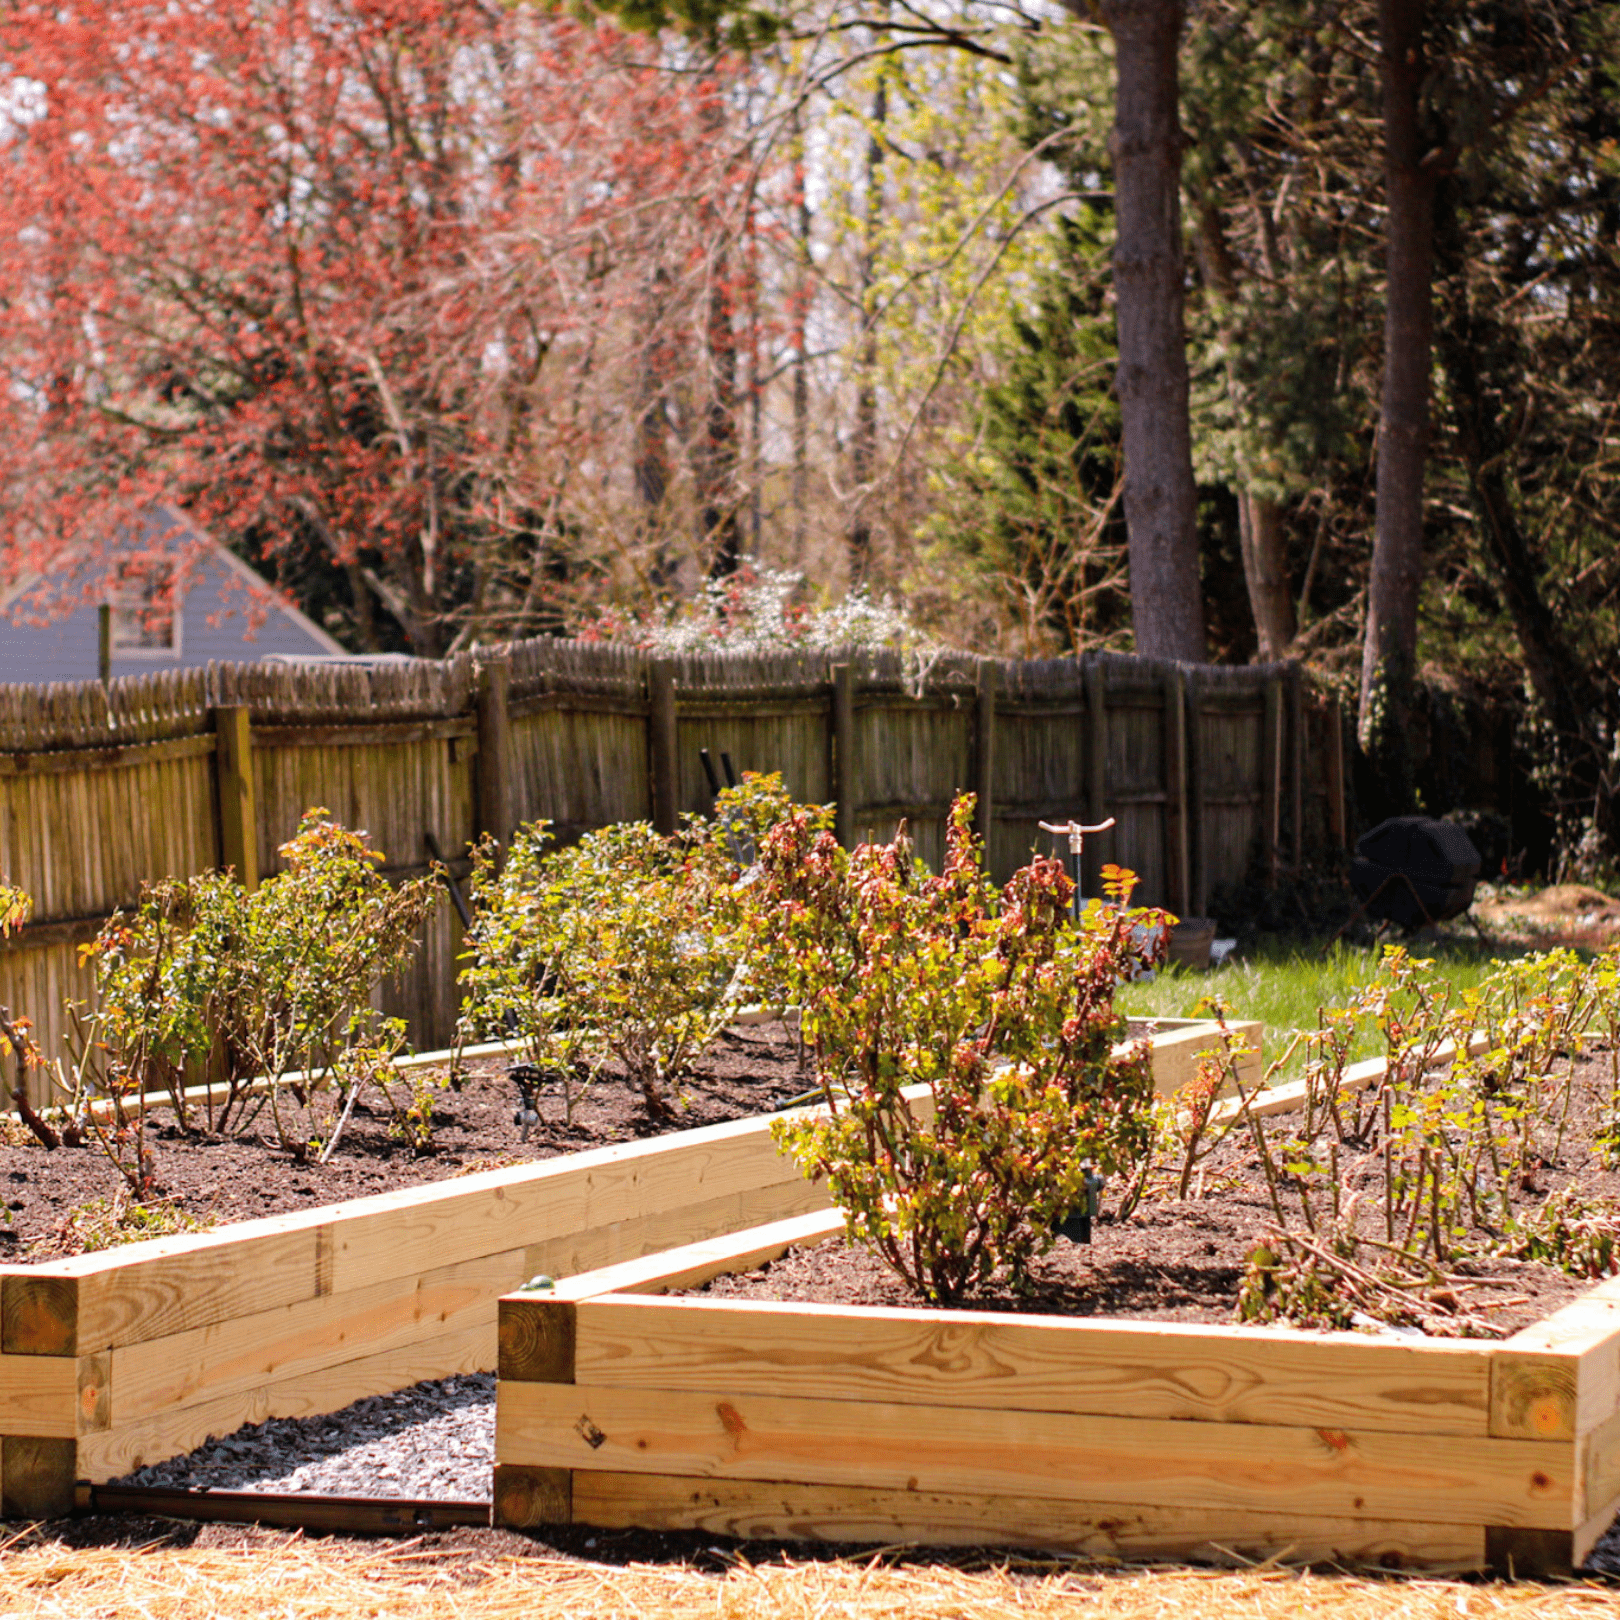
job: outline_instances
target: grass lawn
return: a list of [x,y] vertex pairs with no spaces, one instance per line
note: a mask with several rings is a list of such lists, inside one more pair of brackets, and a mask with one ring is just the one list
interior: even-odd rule
[[[1230,959],[1223,967],[1205,973],[1169,967],[1151,981],[1122,986],[1116,1002],[1132,1018],[1193,1016],[1200,998],[1217,995],[1230,1004],[1233,1015],[1265,1022],[1265,1053],[1268,1063],[1282,1053],[1295,1030],[1316,1028],[1318,1009],[1341,1007],[1374,975],[1383,949],[1341,943],[1303,950],[1296,945],[1252,948],[1242,960]],[[1434,960],[1434,972],[1461,990],[1478,983],[1505,957],[1526,954],[1509,946],[1491,955],[1473,943],[1444,940],[1411,946],[1412,955]],[[1374,1056],[1379,1048],[1374,1030],[1360,1036],[1354,1058]],[[1289,1066],[1288,1077],[1297,1071],[1303,1060],[1302,1054]]]

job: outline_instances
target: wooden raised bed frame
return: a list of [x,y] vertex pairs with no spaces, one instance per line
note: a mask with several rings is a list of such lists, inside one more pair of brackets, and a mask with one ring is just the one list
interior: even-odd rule
[[[426,1379],[496,1367],[496,1300],[535,1274],[569,1275],[826,1206],[826,1195],[775,1150],[769,1114],[224,1227],[209,1233],[148,1241],[63,1261],[0,1268],[0,1518],[47,1518],[71,1511],[75,1481],[101,1483],[269,1417],[316,1415]],[[1165,1021],[1172,1026],[1154,1041],[1156,1083],[1166,1092],[1181,1085],[1218,1032],[1209,1022]]]
[[[1456,1341],[1047,1316],[660,1297],[840,1230],[837,1214],[821,1211],[562,1282],[551,1296],[523,1292],[501,1300],[495,1521],[519,1528],[552,1522],[850,1542],[1019,1545],[1106,1557],[1318,1561],[1427,1570],[1490,1567],[1506,1575],[1561,1574],[1582,1562],[1620,1509],[1620,1278],[1599,1284],[1556,1314],[1504,1341]],[[1346,1082],[1366,1085],[1382,1071],[1381,1059],[1350,1070]]]

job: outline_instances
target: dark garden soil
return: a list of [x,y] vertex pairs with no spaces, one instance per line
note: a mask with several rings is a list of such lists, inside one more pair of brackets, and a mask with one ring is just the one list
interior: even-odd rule
[[[1202,1162],[1187,1200],[1176,1197],[1180,1166],[1165,1166],[1128,1220],[1114,1218],[1107,1195],[1090,1246],[1059,1238],[1052,1250],[1032,1267],[1028,1290],[1017,1294],[1002,1280],[961,1302],[965,1309],[1215,1323],[1232,1323],[1246,1259],[1274,1218],[1258,1154],[1241,1127]],[[799,1249],[746,1274],[721,1276],[695,1292],[711,1297],[893,1307],[924,1304],[879,1259],[839,1237]],[[1529,1326],[1584,1292],[1593,1283],[1542,1264],[1496,1257],[1448,1263],[1459,1305],[1507,1334]],[[1611,1075],[1608,1052],[1587,1055],[1578,1063],[1561,1164],[1538,1166],[1516,1193],[1516,1208],[1527,1210],[1573,1182],[1585,1196],[1620,1199],[1620,1173],[1606,1170],[1588,1146],[1609,1102]],[[1380,1220],[1382,1175],[1376,1159],[1345,1177],[1344,1192],[1360,1189],[1361,1231],[1371,1232]],[[1273,1142],[1284,1133],[1286,1115],[1264,1122]]]
[[[805,1092],[812,1082],[800,1072],[795,1035],[779,1021],[724,1031],[692,1074],[679,1084],[672,1115],[654,1119],[639,1090],[610,1070],[583,1094],[571,1126],[564,1124],[560,1098],[540,1095],[541,1122],[524,1143],[513,1120],[519,1097],[506,1076],[506,1058],[469,1059],[463,1087],[436,1092],[432,1150],[419,1156],[390,1131],[391,1115],[359,1104],[328,1165],[300,1164],[278,1145],[266,1120],[243,1137],[185,1136],[165,1110],[152,1113],[148,1128],[158,1180],[167,1205],[197,1219],[223,1223],[288,1212],[771,1111]],[[92,1140],[77,1148],[44,1149],[19,1126],[9,1125],[0,1148],[0,1202],[11,1219],[0,1223],[0,1262],[39,1261],[78,1251],[81,1243],[66,1223],[87,1200],[112,1200],[123,1185],[122,1176]]]

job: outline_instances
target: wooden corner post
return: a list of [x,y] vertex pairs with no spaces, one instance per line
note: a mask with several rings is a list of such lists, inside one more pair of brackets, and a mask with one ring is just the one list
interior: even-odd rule
[[216,738],[216,774],[220,844],[220,866],[233,869],[243,887],[252,891],[259,883],[256,789],[253,765],[250,711],[246,705],[217,706],[214,711]]
[[494,837],[503,858],[509,847],[514,826],[513,757],[509,709],[511,668],[509,658],[503,655],[479,661],[476,686],[477,742],[476,771],[477,793],[477,831]]
[[[502,1299],[498,1305],[498,1377],[502,1383],[575,1383],[576,1306],[571,1300],[539,1297]],[[493,1523],[498,1527],[529,1530],[543,1525],[568,1524],[572,1519],[572,1470],[503,1462],[498,1453],[493,1486]]]
[[831,719],[833,796],[835,801],[835,836],[839,844],[847,849],[853,846],[855,834],[856,784],[854,678],[852,665],[844,663],[834,666]]
[[65,1517],[73,1511],[77,1456],[76,1432],[93,1425],[106,1408],[95,1388],[83,1390],[89,1401],[84,1418],[79,1413],[87,1366],[103,1359],[78,1357],[78,1295],[76,1279],[45,1274],[30,1276],[13,1269],[0,1279],[0,1355],[10,1359],[14,1377],[24,1358],[49,1358],[34,1364],[45,1374],[28,1382],[56,1387],[59,1393],[44,1413],[35,1412],[30,1434],[0,1433],[0,1519],[48,1519]]
[[990,845],[994,811],[994,786],[997,715],[998,666],[992,659],[980,659],[977,670],[976,714],[973,783],[976,798],[975,830],[983,845],[987,868],[991,859]]
[[666,835],[676,832],[679,818],[678,720],[675,691],[675,665],[671,659],[654,659],[648,667],[649,724],[649,780],[652,821],[657,831]]

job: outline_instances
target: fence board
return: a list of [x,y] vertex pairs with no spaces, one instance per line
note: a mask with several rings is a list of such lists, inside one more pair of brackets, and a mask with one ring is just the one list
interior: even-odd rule
[[[250,715],[260,872],[272,874],[302,812],[317,804],[372,836],[394,874],[423,869],[430,834],[452,862],[460,862],[498,801],[520,822],[546,817],[564,840],[606,823],[646,817],[651,809],[649,655],[634,648],[540,639],[430,662],[226,665],[94,684],[0,687],[0,872],[34,895],[36,923],[0,949],[0,1002],[31,1012],[48,1051],[60,1041],[62,997],[91,989],[76,948],[115,907],[134,901],[144,880],[206,871],[220,860],[214,710],[239,705]],[[1038,821],[1115,815],[1116,830],[1087,844],[1088,893],[1104,860],[1135,868],[1143,902],[1210,901],[1254,875],[1261,838],[1266,683],[1298,680],[1293,666],[1191,667],[1113,655],[1026,662],[849,649],[809,654],[717,654],[674,657],[674,807],[706,812],[711,798],[698,750],[729,754],[736,770],[780,770],[795,798],[844,801],[846,837],[886,839],[903,816],[924,861],[939,864],[948,805],[955,792],[989,786],[988,862],[999,880],[1051,841]],[[1343,809],[1333,801],[1330,710],[1310,694],[1287,703],[1281,779],[1274,789],[1284,857],[1293,862],[1343,833]],[[446,1044],[454,1024],[460,925],[445,906],[430,924],[415,966],[383,992],[383,1006],[406,1017],[419,1044]],[[479,782],[478,660],[503,660],[508,670],[509,796]],[[995,743],[987,758],[979,748],[981,680],[995,690]],[[1167,728],[1165,708],[1186,691],[1184,724]],[[835,670],[849,668],[849,703],[841,721]],[[835,761],[834,728],[847,722],[847,745]]]

